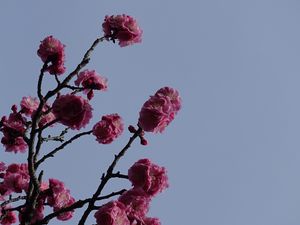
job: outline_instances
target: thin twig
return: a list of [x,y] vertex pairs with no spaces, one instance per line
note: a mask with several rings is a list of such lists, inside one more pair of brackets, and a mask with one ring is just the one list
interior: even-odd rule
[[[78,208],[84,207],[83,206],[93,200],[91,199],[93,198],[88,198],[84,200],[79,200],[69,206],[58,210],[46,216],[41,220],[35,223],[34,225],[37,225],[48,224],[50,220],[65,212],[68,212]],[[113,192],[107,195],[101,196],[96,199],[96,201],[99,201],[107,199],[112,197],[115,196],[123,194],[126,190],[127,189],[122,189],[122,190],[115,192]],[[98,208],[93,208],[96,209]]]
[[122,174],[119,172],[115,173],[114,172],[111,176],[112,178],[116,178],[127,179],[129,178],[128,175]]
[[67,141],[62,144],[47,154],[45,155],[35,164],[36,168],[37,169],[41,163],[42,163],[47,159],[51,157],[54,157],[54,153],[55,154],[59,151],[61,150],[66,146],[82,136],[86,135],[90,135],[93,131],[91,130],[89,131],[83,132],[76,135],[75,135]]
[[1,203],[0,206],[1,208],[7,205],[8,204],[19,201],[20,200],[26,200],[26,196],[17,196],[19,197],[11,198]]
[[130,147],[134,140],[141,134],[142,130],[140,127],[133,135],[123,149],[116,155],[115,155],[114,159],[111,164],[108,168],[106,174],[103,174],[101,180],[101,181],[97,189],[88,205],[87,209],[84,212],[78,224],[79,225],[84,225],[86,220],[91,212],[94,208],[95,207],[94,205],[98,197],[101,193],[109,179],[112,178],[113,171],[118,161],[123,157],[126,152]]

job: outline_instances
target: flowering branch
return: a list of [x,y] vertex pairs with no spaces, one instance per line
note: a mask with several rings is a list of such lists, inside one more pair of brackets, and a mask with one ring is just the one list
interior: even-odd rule
[[87,208],[83,214],[78,224],[79,225],[84,225],[87,218],[93,209],[94,207],[94,205],[98,197],[101,193],[106,184],[112,176],[113,172],[114,169],[117,163],[120,159],[126,152],[130,147],[134,140],[139,136],[142,131],[142,130],[140,127],[133,135],[125,146],[119,153],[120,154],[115,155],[114,159],[110,166],[108,168],[106,174],[103,174],[101,179],[101,183],[99,185],[90,202],[89,203]]
[[91,46],[84,55],[83,59],[82,60],[78,65],[75,70],[70,73],[54,90],[50,91],[46,94],[44,99],[47,100],[53,96],[57,93],[62,89],[65,88],[69,81],[83,68],[89,63],[90,57],[91,54],[97,45],[101,42],[105,40],[105,38],[104,37],[100,37],[95,40]]
[[[10,225],[18,222],[14,211],[19,211],[19,221],[21,225],[35,225],[48,224],[51,219],[56,218],[63,221],[71,219],[75,209],[88,205],[77,225],[84,225],[88,217],[93,210],[97,210],[94,216],[98,225],[108,225],[105,221],[125,225],[129,225],[133,221],[138,224],[149,225],[156,225],[161,224],[157,218],[150,218],[146,216],[151,198],[169,186],[165,168],[152,163],[149,159],[140,159],[129,168],[128,175],[114,172],[117,163],[126,153],[136,138],[140,139],[141,145],[148,145],[144,132],[162,132],[165,128],[174,118],[181,106],[181,100],[177,91],[168,87],[161,88],[145,102],[139,114],[137,129],[133,126],[128,127],[129,132],[133,134],[124,147],[114,158],[107,170],[103,173],[98,186],[92,197],[76,201],[71,195],[69,190],[62,181],[52,178],[47,182],[43,181],[43,170],[37,171],[40,165],[77,139],[90,134],[94,135],[98,144],[110,144],[124,132],[124,125],[121,116],[117,113],[103,115],[100,121],[95,124],[91,130],[78,133],[65,142],[64,137],[68,129],[79,130],[85,127],[90,121],[92,117],[92,107],[89,100],[93,99],[94,91],[99,90],[103,91],[107,90],[107,79],[98,74],[95,70],[81,70],[89,63],[91,54],[99,43],[105,40],[114,42],[118,40],[121,47],[141,42],[142,31],[132,17],[124,15],[106,16],[102,25],[104,36],[95,40],[75,69],[61,81],[57,76],[64,74],[66,69],[64,65],[65,58],[64,45],[52,36],[46,37],[41,43],[37,52],[43,63],[37,83],[37,99],[30,96],[22,98],[19,112],[16,105],[11,106],[12,113],[7,117],[3,116],[0,122],[0,131],[4,136],[1,141],[8,152],[25,152],[28,148],[27,163],[21,164],[14,163],[7,166],[0,161],[0,198],[2,202],[0,206],[0,223]],[[133,187],[128,190],[123,189],[106,195],[101,195],[107,183],[112,178],[128,179]],[[43,95],[42,86],[45,72],[53,75],[56,81],[56,87]],[[44,137],[43,132],[57,122],[67,127],[59,135]],[[49,141],[60,141],[60,145],[38,159],[40,151],[44,143]],[[101,206],[95,206],[96,202],[114,197],[120,195],[117,200],[111,201]],[[44,217],[44,206],[52,207],[53,212]],[[24,204],[12,208],[10,204],[20,200],[26,200]],[[12,197],[11,193],[21,193],[25,192],[26,196]],[[61,89],[70,89],[67,94],[60,94]],[[52,104],[47,101],[56,94],[56,98]],[[74,86],[68,83],[77,75]],[[76,94],[79,92],[85,94],[87,98]],[[8,200],[4,201],[6,196],[10,196]]]

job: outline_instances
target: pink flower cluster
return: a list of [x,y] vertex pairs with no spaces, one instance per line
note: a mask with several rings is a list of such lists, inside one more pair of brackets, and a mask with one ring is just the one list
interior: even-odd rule
[[[9,207],[0,207],[0,216],[2,219],[0,220],[0,224],[3,225],[9,225],[13,224],[17,222],[17,218],[15,213],[12,211],[7,211],[11,208]],[[2,213],[3,212],[5,213]]]
[[165,167],[160,167],[153,163],[148,159],[141,159],[134,164],[128,171],[129,180],[133,183],[133,188],[123,193],[116,201],[112,201],[102,206],[94,215],[96,219],[97,225],[120,225],[118,224],[127,225],[160,225],[159,219],[147,217],[146,213],[147,214],[149,210],[149,205],[152,197],[163,190],[168,187],[168,179],[166,173]]
[[[70,195],[70,191],[65,187],[63,182],[55,179],[49,179],[49,185],[45,183],[42,183],[40,188],[41,192],[37,200],[36,208],[31,222],[33,223],[39,220],[43,219],[44,215],[43,213],[45,204],[53,208],[54,213],[55,212],[74,203],[75,199]],[[15,193],[20,193],[28,191],[30,177],[29,176],[27,164],[12,164],[6,167],[4,163],[0,161],[0,200],[5,201],[7,197]],[[0,216],[4,211],[5,215],[0,222],[0,224],[11,224],[16,222],[16,218],[15,213],[8,210],[10,206],[5,204],[4,208],[0,208]],[[57,216],[57,219],[62,220],[67,220],[71,218],[73,214],[73,211],[67,211],[69,212],[62,213]],[[20,212],[19,219],[21,222],[25,208],[22,208]]]
[[94,125],[93,130],[93,135],[96,136],[96,140],[100,143],[104,144],[108,144],[110,143],[122,134],[124,127],[122,120],[122,118],[117,114],[111,114],[109,115],[102,116],[102,117],[101,121],[100,121]]
[[4,145],[7,152],[13,152],[15,153],[20,152],[24,153],[28,146],[23,137],[24,137],[26,129],[26,120],[19,111],[18,113],[15,104],[12,108],[12,112],[9,116],[8,118],[4,116],[1,120],[0,123],[0,130],[3,134],[4,135],[1,140],[1,143]]
[[165,168],[157,165],[153,163],[148,159],[140,159],[140,160],[136,162],[133,166],[129,168],[128,173],[129,180],[131,181],[133,186],[136,188],[140,188],[144,190],[148,195],[152,197],[163,191],[164,189],[168,188],[168,181],[167,172]]
[[158,132],[163,132],[164,130],[174,118],[176,114],[177,114],[181,107],[181,99],[177,90],[169,87],[165,87],[160,89],[156,92],[154,96],[150,96],[149,100],[146,101],[141,109],[138,124],[144,131],[153,132],[157,133]]
[[46,69],[49,73],[55,75],[53,74],[59,75],[63,74],[65,71],[64,63],[65,59],[64,47],[65,47],[60,41],[56,39],[52,36],[48,36],[42,41],[37,52],[38,56],[41,58],[44,63],[46,62],[51,63]]
[[[75,202],[75,200],[70,194],[70,190],[65,188],[64,183],[56,179],[49,179],[49,187],[50,193],[47,197],[47,201],[49,206],[53,207],[54,212],[55,212],[63,208],[67,207],[71,205]],[[57,216],[57,220],[58,219],[63,221],[68,220],[73,217],[73,211],[69,211],[61,214]]]
[[[38,109],[39,103],[38,99],[30,96],[26,96],[28,97],[23,97],[20,103],[21,109],[20,113],[21,113],[29,117],[33,118],[37,109]],[[38,125],[40,127],[42,127],[47,124],[54,120],[56,118],[54,114],[50,111],[51,112],[47,112],[47,114],[43,114],[40,119]],[[49,110],[50,106],[47,104],[43,106],[42,112],[44,113]]]
[[140,43],[141,41],[142,31],[138,25],[135,19],[134,19],[130,16],[126,15],[122,15],[110,16],[106,16],[102,25],[104,33],[106,38],[110,38],[113,40],[117,39],[119,40],[119,44],[122,48],[123,47],[136,43]]
[[26,97],[23,97],[20,104],[21,108],[21,113],[23,113],[27,116],[32,116],[32,115],[37,109],[39,105],[39,102],[37,98],[34,98],[30,96]]
[[78,86],[81,84],[84,89],[84,93],[86,93],[89,100],[91,100],[94,95],[93,92],[93,90],[100,90],[104,91],[107,90],[107,79],[99,75],[96,71],[92,70],[85,70],[81,72],[80,72],[76,81],[75,80],[75,85]]
[[1,163],[0,178],[2,178],[2,180],[0,183],[0,199],[11,194],[12,193],[20,193],[23,191],[27,192],[30,177],[29,177],[27,164],[12,164],[10,165],[6,168],[4,163]]
[[52,106],[53,107],[52,111],[54,115],[59,121],[61,123],[71,128],[72,129],[76,129],[78,130],[86,126],[89,122],[92,117],[92,108],[88,101],[80,96],[77,96],[72,94],[68,94],[66,95],[62,95],[57,98],[54,102]]

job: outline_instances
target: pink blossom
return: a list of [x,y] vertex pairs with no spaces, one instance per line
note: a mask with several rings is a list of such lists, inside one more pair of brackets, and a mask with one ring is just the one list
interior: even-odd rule
[[[75,199],[66,192],[62,193],[60,193],[57,198],[60,203],[59,206],[55,206],[54,208],[54,212],[58,211],[63,208],[67,207],[75,203]],[[73,215],[74,211],[75,210],[70,210],[72,211],[65,212],[58,215],[57,218],[58,220],[65,221],[71,219]]]
[[88,101],[80,96],[73,95],[71,94],[66,94],[68,95],[63,95],[59,97],[54,101],[53,106],[53,112],[56,118],[63,124],[71,128],[72,129],[76,129],[78,130],[87,125],[92,116],[92,108]]
[[15,153],[20,152],[24,153],[27,148],[27,144],[23,138],[24,134],[25,134],[26,126],[25,127],[26,120],[20,113],[16,111],[16,107],[12,107],[13,111],[9,116],[9,118],[3,117],[0,124],[0,132],[1,130],[4,136],[1,140],[1,143],[4,145],[7,152],[13,152]]
[[38,106],[39,106],[39,102],[37,98],[34,98],[30,96],[26,97],[23,97],[20,104],[21,108],[21,112],[28,116],[31,116],[34,111],[37,110]]
[[160,89],[155,93],[155,96],[159,96],[163,98],[164,97],[168,97],[170,100],[172,108],[172,110],[176,112],[177,113],[181,108],[181,100],[182,102],[180,95],[179,97],[179,92],[175,89],[168,87],[164,87]]
[[102,116],[102,120],[95,124],[93,128],[93,135],[95,135],[98,142],[104,144],[108,144],[110,143],[122,134],[124,127],[122,120],[122,118],[117,114],[112,114],[108,115]]
[[38,56],[41,58],[44,63],[46,62],[50,62],[51,64],[45,69],[51,74],[55,74],[60,75],[64,73],[65,71],[64,63],[65,59],[64,47],[65,47],[60,41],[56,39],[52,36],[48,36],[42,41],[37,52]]
[[55,115],[51,112],[47,113],[47,114],[42,116],[40,119],[38,126],[41,127],[42,127],[47,124],[51,122],[56,119]]
[[142,31],[138,25],[135,19],[134,19],[130,16],[126,15],[122,14],[124,15],[118,15],[106,16],[102,25],[104,33],[106,38],[110,38],[113,40],[118,39],[119,41],[119,45],[122,47],[141,42]]
[[100,90],[104,91],[107,90],[107,78],[105,78],[99,75],[96,71],[92,70],[85,70],[81,72],[80,72],[76,81],[75,80],[75,85],[78,86],[81,84],[84,89],[84,93],[86,93],[88,97],[89,100],[92,99],[93,95],[93,90]]
[[25,191],[27,191],[29,183],[30,177],[29,178],[28,168],[27,164],[16,164],[14,163],[9,165],[3,178],[3,183],[0,185],[4,188],[6,188],[8,193],[14,192],[16,193],[20,193],[24,190]]
[[97,225],[130,225],[130,223],[126,215],[125,208],[125,207],[122,202],[116,201],[112,201],[108,203],[107,203],[100,208],[95,214],[94,216],[96,219]]
[[149,218],[145,218],[143,219],[144,225],[161,225],[161,223],[159,219],[157,218],[153,218],[147,217]]
[[149,209],[150,197],[144,191],[144,190],[138,188],[134,188],[125,192],[119,197],[118,201],[122,202],[125,205],[128,218],[132,220],[136,219],[140,219],[144,217],[148,211]]
[[[4,215],[0,221],[0,224],[3,225],[9,225],[13,224],[17,222],[17,218],[15,213],[12,211],[6,211],[5,216]],[[0,206],[0,216],[2,215],[1,211],[3,210]],[[9,207],[5,207],[4,210],[7,209],[11,208]]]
[[154,96],[150,96],[149,100],[145,102],[141,110],[138,125],[145,131],[158,133],[156,132],[162,132],[169,124],[174,118],[177,113],[181,107],[181,99],[177,90],[169,87],[165,87],[158,90]]
[[[63,208],[67,207],[71,205],[75,202],[75,200],[70,194],[70,190],[66,188],[65,189],[64,183],[56,179],[49,179],[49,187],[50,193],[47,197],[47,201],[49,205],[49,206],[53,207],[53,211],[55,212]],[[58,219],[63,221],[71,219],[73,215],[73,210],[58,215],[57,218]]]
[[160,167],[157,165],[153,163],[148,159],[141,159],[135,163],[134,164],[128,171],[129,180],[131,181],[133,186],[136,188],[142,188],[146,193],[152,197],[161,192],[169,186],[168,183],[168,179],[166,170],[164,167]]

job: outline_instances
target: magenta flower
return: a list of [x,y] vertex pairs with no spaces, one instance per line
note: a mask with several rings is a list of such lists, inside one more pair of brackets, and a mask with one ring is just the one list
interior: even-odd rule
[[122,15],[110,16],[106,16],[102,25],[105,36],[107,39],[110,38],[113,40],[118,39],[120,47],[124,47],[135,43],[140,43],[141,41],[142,31],[139,27],[135,19],[134,19],[130,16],[126,15]]
[[122,202],[116,201],[111,201],[102,206],[95,214],[94,216],[96,219],[97,225],[130,225],[130,223],[128,219],[126,214],[125,207]]
[[[71,205],[75,202],[75,200],[70,194],[70,190],[66,188],[65,189],[64,183],[56,179],[49,179],[49,185],[50,193],[47,197],[47,201],[49,205],[49,206],[53,207],[53,211],[55,212],[63,208],[67,207]],[[74,210],[57,215],[57,219],[59,220],[66,221],[64,220],[69,220],[73,215]]]
[[80,86],[80,83],[84,89],[84,93],[86,93],[89,100],[91,100],[94,95],[93,92],[93,90],[100,90],[104,91],[107,90],[107,78],[105,78],[99,75],[96,71],[92,70],[93,71],[87,70],[83,70],[85,71],[80,72],[76,81],[75,80],[75,85]]
[[70,94],[66,94],[68,95],[63,95],[57,98],[54,102],[52,108],[53,106],[53,113],[60,123],[64,124],[72,129],[76,129],[78,130],[87,125],[92,116],[92,108],[91,106],[86,99],[82,98],[82,97]]
[[142,188],[146,193],[152,197],[161,192],[169,186],[168,183],[168,179],[166,170],[164,167],[160,167],[157,165],[153,163],[148,159],[141,159],[135,163],[134,164],[134,165],[129,168],[128,173],[129,179],[132,183],[132,185],[136,188]]
[[160,89],[156,92],[154,96],[150,96],[149,100],[145,102],[139,114],[140,114],[138,125],[145,131],[158,133],[156,132],[163,132],[164,130],[174,118],[177,113],[181,107],[181,99],[177,90],[169,87],[165,87]]
[[41,58],[44,63],[47,62],[51,63],[46,69],[50,74],[54,74],[59,75],[63,74],[65,71],[64,63],[65,59],[64,47],[65,47],[60,41],[56,39],[52,36],[48,36],[42,41],[37,52],[38,56]]
[[12,107],[13,112],[9,115],[8,120],[5,116],[1,119],[0,126],[0,130],[3,134],[4,135],[2,139],[1,138],[1,143],[4,145],[7,152],[12,152],[16,153],[20,152],[24,153],[27,148],[27,144],[23,138],[24,135],[26,130],[26,125],[25,127],[26,120],[17,110],[16,106]]
[[142,224],[147,225],[161,225],[161,223],[159,219],[157,218],[151,218],[147,217],[149,218],[144,218],[143,221],[144,223]]
[[42,127],[47,124],[51,122],[56,119],[55,115],[51,112],[47,113],[47,114],[42,116],[40,119],[39,123],[38,124],[39,127]]
[[[5,215],[2,217],[1,218],[2,214],[2,210],[3,210],[0,206],[0,218],[1,216],[0,224],[3,225],[9,225],[13,224],[17,222],[17,218],[15,212],[11,211],[6,211]],[[11,208],[9,207],[5,207],[4,210],[7,209]]]
[[12,164],[7,167],[7,168],[4,174],[3,175],[3,181],[0,185],[0,190],[1,195],[8,195],[12,193],[13,192],[17,193],[21,193],[23,191],[27,191],[30,177],[29,176],[27,164]]
[[21,108],[21,112],[25,114],[27,116],[32,116],[33,112],[36,111],[39,105],[39,102],[37,98],[34,98],[30,96],[26,97],[23,97],[20,104]]
[[108,144],[110,143],[122,134],[124,127],[122,120],[122,118],[117,114],[112,114],[108,115],[102,116],[102,120],[95,124],[93,128],[93,135],[96,136],[96,140],[100,143],[104,144]]
[[149,209],[150,198],[149,195],[144,192],[144,190],[138,188],[134,188],[125,192],[119,197],[118,201],[122,202],[125,205],[126,209],[126,213],[129,219],[132,220],[140,220],[145,216]]

